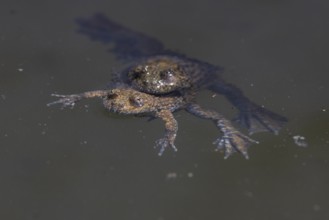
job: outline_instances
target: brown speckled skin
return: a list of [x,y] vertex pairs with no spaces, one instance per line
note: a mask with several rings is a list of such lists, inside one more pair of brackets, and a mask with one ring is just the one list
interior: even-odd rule
[[216,74],[212,74],[212,68],[215,72],[217,69],[205,63],[179,56],[158,55],[139,60],[138,64],[132,65],[126,70],[121,73],[122,81],[123,81],[138,90],[146,93],[158,95],[168,94],[175,91],[179,91],[183,93],[186,90],[194,90],[196,91],[202,87],[205,87],[211,84],[217,78]]
[[128,76],[126,83],[131,85],[136,89],[143,92],[156,95],[161,94],[167,94],[174,91],[188,89],[193,86],[192,78],[186,72],[182,67],[180,59],[172,57],[164,56],[156,56],[145,60],[140,61],[137,65],[134,65],[128,68],[123,74]]
[[160,147],[159,155],[162,155],[165,149],[169,146],[176,150],[174,143],[177,134],[178,126],[177,122],[173,116],[173,112],[182,109],[200,118],[212,120],[224,135],[213,143],[217,144],[217,149],[223,149],[225,152],[225,159],[235,152],[240,152],[248,159],[247,148],[252,143],[258,143],[241,133],[233,127],[229,121],[225,119],[222,115],[214,111],[204,109],[194,102],[194,95],[190,93],[183,96],[156,96],[141,92],[131,88],[125,87],[119,87],[111,90],[102,90],[85,92],[80,94],[62,95],[53,94],[53,96],[61,98],[58,100],[47,105],[61,104],[65,107],[73,107],[77,101],[82,99],[99,97],[103,99],[103,103],[106,109],[112,112],[129,115],[133,115],[150,116],[162,119],[165,125],[165,134],[163,138],[159,139],[156,143],[156,147]]

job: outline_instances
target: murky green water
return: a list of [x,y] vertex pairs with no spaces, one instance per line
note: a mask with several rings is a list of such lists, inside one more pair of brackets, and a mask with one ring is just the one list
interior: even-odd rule
[[[36,1],[31,2],[25,1],[3,1],[0,11],[0,121],[0,219],[139,219],[143,220],[222,219],[300,219],[328,219],[329,149],[328,52],[329,24],[325,1],[175,1],[126,1]],[[125,25],[160,39],[170,48],[226,68],[225,78],[240,87],[252,100],[288,117],[290,121],[278,136],[265,133],[252,136],[261,142],[250,149],[250,161],[237,154],[227,160],[218,152],[214,152],[212,141],[220,135],[212,123],[198,119],[184,112],[177,113],[179,132],[176,145],[180,150],[176,153],[169,150],[160,158],[153,147],[155,139],[161,137],[164,127],[159,119],[147,123],[147,119],[108,115],[99,101],[83,102],[73,110],[46,107],[46,103],[54,100],[48,95],[54,92],[63,93],[72,93],[105,87],[112,72],[120,69],[120,65],[107,50],[106,46],[91,41],[76,33],[75,18],[100,12]],[[214,97],[205,91],[199,97],[200,103],[220,111],[229,117],[234,117],[235,110],[220,96]],[[297,146],[291,137],[296,135],[304,136],[309,144],[307,148]]]

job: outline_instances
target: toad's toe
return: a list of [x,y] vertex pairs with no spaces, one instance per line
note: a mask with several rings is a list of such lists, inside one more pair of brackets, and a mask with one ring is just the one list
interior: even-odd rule
[[177,151],[177,149],[175,145],[167,138],[162,138],[156,141],[155,149],[156,148],[160,148],[159,152],[158,153],[159,156],[162,156],[164,152],[166,149],[166,148],[170,147],[175,151]]
[[235,132],[226,133],[223,137],[219,138],[213,143],[217,145],[217,150],[224,150],[225,154],[224,158],[226,159],[234,153],[237,152],[241,153],[246,159],[249,159],[248,151],[247,151],[250,145],[254,143],[258,143],[258,141],[256,141],[241,133],[237,131],[233,131]]
[[235,120],[236,121],[249,130],[249,134],[251,134],[259,132],[264,132],[266,131],[271,132],[277,135],[279,131],[284,125],[288,120],[284,117],[275,113],[272,112],[264,108],[258,107],[256,108],[242,112],[239,115]]

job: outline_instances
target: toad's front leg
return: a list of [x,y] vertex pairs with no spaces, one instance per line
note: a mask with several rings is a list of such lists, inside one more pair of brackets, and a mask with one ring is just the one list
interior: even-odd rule
[[168,146],[172,147],[175,150],[173,151],[177,151],[177,149],[174,144],[175,139],[177,134],[178,126],[177,122],[173,115],[173,113],[169,110],[162,110],[156,113],[156,117],[161,118],[165,123],[165,133],[164,137],[156,141],[156,146],[155,144],[156,149],[158,146],[160,149],[160,150],[158,154],[160,157]]
[[90,91],[78,94],[63,95],[57,94],[51,94],[51,96],[58,97],[60,98],[58,100],[47,104],[47,106],[49,106],[57,104],[62,104],[62,108],[69,107],[73,108],[76,102],[80,101],[82,99],[99,97],[103,97],[109,94],[109,92],[105,90],[98,90],[94,91]]
[[209,119],[214,121],[216,125],[221,131],[223,134],[223,136],[217,139],[213,144],[217,144],[217,149],[225,149],[225,159],[229,157],[233,152],[239,152],[247,159],[249,158],[247,150],[251,143],[258,143],[258,142],[241,133],[233,127],[229,120],[225,119],[222,115],[215,111],[208,110],[202,109],[199,105],[195,104],[191,104],[187,106],[186,110],[194,115],[204,119]]

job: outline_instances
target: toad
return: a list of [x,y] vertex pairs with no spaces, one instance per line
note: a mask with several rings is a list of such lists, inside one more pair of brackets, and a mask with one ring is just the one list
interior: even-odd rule
[[160,41],[144,34],[130,29],[119,24],[109,19],[105,16],[101,14],[96,14],[90,18],[81,18],[77,20],[79,27],[79,32],[88,36],[93,40],[112,45],[110,51],[115,55],[118,60],[128,63],[128,67],[115,76],[113,81],[122,82],[139,91],[158,96],[160,95],[179,94],[183,95],[192,91],[196,92],[203,89],[207,89],[217,94],[224,95],[240,112],[234,120],[248,129],[250,134],[258,132],[268,131],[277,134],[282,127],[288,120],[284,117],[260,106],[248,99],[239,88],[225,81],[220,74],[223,70],[222,67],[210,64],[206,62],[190,58],[178,52],[166,49]]
[[177,134],[178,126],[177,122],[173,116],[173,112],[184,109],[191,114],[203,119],[212,120],[222,133],[223,135],[213,143],[217,145],[217,149],[225,151],[225,158],[228,158],[233,152],[239,152],[247,159],[249,159],[247,149],[251,143],[258,143],[256,141],[243,134],[234,128],[229,120],[225,119],[222,115],[215,111],[204,109],[195,102],[195,96],[191,93],[187,93],[183,96],[181,95],[157,96],[138,91],[125,85],[117,85],[117,88],[106,90],[102,90],[90,91],[78,94],[65,95],[53,94],[52,95],[59,98],[59,100],[49,103],[48,106],[56,104],[60,104],[64,107],[74,107],[75,104],[82,99],[93,98],[97,97],[102,98],[105,108],[111,112],[128,115],[145,116],[149,116],[162,119],[165,126],[165,132],[164,137],[156,141],[156,147],[160,148],[159,153],[157,153],[161,156],[166,148],[170,147],[176,151],[177,149],[174,142]]

